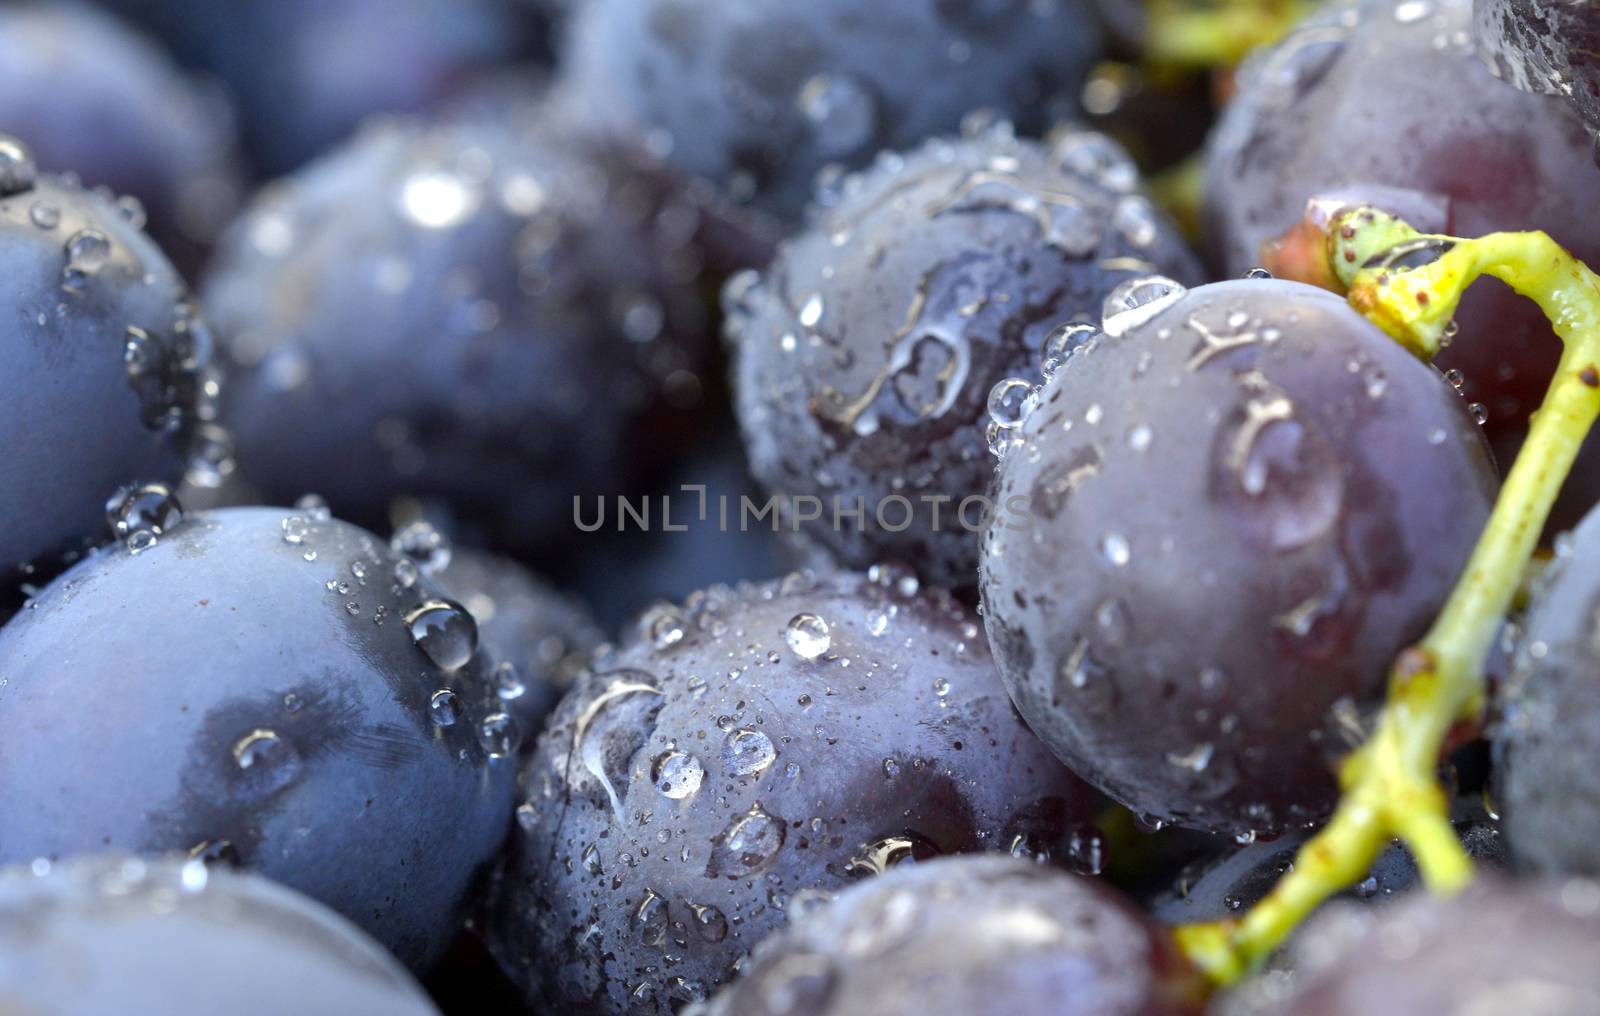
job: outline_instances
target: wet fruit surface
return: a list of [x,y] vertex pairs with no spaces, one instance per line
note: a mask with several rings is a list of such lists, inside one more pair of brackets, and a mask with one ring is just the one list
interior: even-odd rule
[[1596,578],[1596,563],[1600,561],[1600,514],[1592,512],[1581,527],[1559,540],[1556,557],[1541,579],[1527,615],[1511,673],[1501,690],[1497,747],[1500,778],[1496,786],[1514,856],[1523,868],[1545,873],[1600,874],[1600,801],[1596,798],[1595,775],[1586,762],[1600,747],[1600,710],[1596,709],[1597,656],[1600,652],[1600,584]]
[[1032,130],[1043,129],[1069,104],[1101,34],[1086,5],[1075,0],[884,0],[870,4],[828,0],[797,6],[778,0],[731,5],[710,0],[606,0],[582,5],[571,47],[569,75],[592,107],[592,117],[617,129],[655,134],[675,164],[791,220],[798,219],[818,172],[831,163],[859,168],[881,150],[903,150],[932,135],[952,132],[971,110],[987,108]]
[[94,858],[7,868],[0,875],[0,998],[8,1010],[82,1016],[112,1012],[226,1012],[257,1016],[296,1011],[429,1016],[437,1012],[403,968],[355,927],[310,900],[259,877],[211,867],[199,860],[139,858],[109,853]]
[[954,852],[1007,851],[1094,868],[1093,795],[1031,736],[1005,698],[975,616],[942,595],[919,592],[910,573],[883,567],[873,577],[796,575],[776,583],[711,588],[678,608],[663,608],[642,618],[636,641],[597,663],[560,707],[524,770],[516,832],[495,889],[490,941],[533,1000],[570,1012],[669,1012],[729,979],[738,958],[784,922],[789,907],[902,863]]
[[236,371],[226,411],[253,480],[268,498],[283,501],[316,489],[341,516],[385,529],[391,500],[402,494],[446,499],[504,545],[523,547],[560,542],[571,533],[571,498],[615,490],[633,455],[656,446],[626,439],[648,410],[664,411],[647,437],[668,445],[672,428],[699,405],[706,347],[693,238],[698,212],[614,154],[609,156],[554,123],[555,112],[544,109],[501,122],[481,119],[378,127],[298,175],[263,192],[223,245],[203,295]]
[[1390,1016],[1423,1012],[1455,1012],[1580,1014],[1593,1011],[1600,1002],[1600,979],[1587,959],[1600,943],[1600,886],[1584,880],[1544,883],[1515,883],[1486,876],[1482,883],[1449,900],[1419,895],[1381,910],[1340,910],[1307,927],[1296,947],[1295,982],[1262,1010],[1278,1016]]
[[[1308,200],[1329,192],[1384,204],[1379,188],[1397,189],[1436,202],[1443,220],[1418,227],[1471,237],[1497,230],[1543,229],[1580,257],[1593,262],[1600,254],[1600,222],[1587,217],[1600,207],[1600,183],[1582,121],[1560,99],[1516,91],[1495,78],[1471,44],[1471,0],[1366,0],[1330,5],[1271,50],[1257,54],[1242,73],[1237,100],[1225,111],[1212,138],[1207,167],[1207,235],[1216,268],[1232,276],[1262,262],[1261,246],[1300,220]],[[1466,397],[1484,406],[1491,433],[1520,431],[1543,391],[1561,350],[1543,317],[1532,304],[1496,283],[1473,288],[1460,306],[1460,332],[1439,363],[1462,371]]]
[[1477,427],[1450,386],[1332,295],[1300,284],[1250,279],[1176,292],[1105,318],[1105,332],[1068,357],[1016,428],[999,467],[996,499],[1026,498],[1028,513],[995,520],[984,535],[982,592],[990,638],[1019,708],[1041,737],[1085,777],[1141,814],[1242,835],[1277,830],[1317,819],[1334,801],[1333,762],[1361,740],[1365,714],[1381,695],[1388,663],[1433,620],[1486,519],[1496,483]]
[[851,568],[889,557],[912,562],[925,579],[957,588],[972,585],[991,466],[983,437],[990,391],[1006,375],[1037,371],[1048,341],[1060,325],[1094,318],[1110,289],[1136,276],[1160,271],[1193,282],[1198,271],[1167,220],[1137,188],[1137,171],[1115,143],[1090,132],[1068,132],[1050,148],[1015,139],[1003,124],[955,140],[936,140],[904,156],[891,155],[829,192],[807,228],[789,240],[760,281],[741,276],[724,294],[734,352],[737,406],[755,477],[788,500],[787,513]]
[[0,810],[11,816],[0,839],[0,860],[16,864],[98,850],[193,852],[239,862],[341,911],[409,964],[421,967],[448,944],[479,869],[490,860],[509,822],[517,740],[515,729],[474,655],[478,639],[473,619],[367,532],[327,519],[325,510],[225,509],[177,520],[148,496],[125,501],[123,541],[95,553],[46,588],[0,635],[0,718],[15,734],[0,741]]
[[150,479],[174,481],[183,476],[191,451],[203,453],[195,465],[206,478],[229,466],[226,438],[212,426],[216,380],[211,371],[212,337],[190,302],[182,280],[154,243],[141,232],[143,217],[136,205],[84,190],[68,179],[41,173],[30,149],[12,137],[0,136],[0,302],[10,308],[0,329],[6,364],[3,384],[8,482],[0,496],[0,564],[10,581],[19,567],[44,557],[74,550],[103,532],[102,505],[121,484]]
[[707,1016],[787,1016],[868,1013],[897,1016],[931,1012],[982,1012],[1004,997],[1008,1011],[1024,1016],[1175,1016],[1201,1013],[1196,976],[1161,930],[1118,897],[1089,880],[1016,859],[988,857],[938,860],[902,868],[843,892],[830,903],[809,905],[786,931],[769,939],[743,967],[739,979],[716,995]]

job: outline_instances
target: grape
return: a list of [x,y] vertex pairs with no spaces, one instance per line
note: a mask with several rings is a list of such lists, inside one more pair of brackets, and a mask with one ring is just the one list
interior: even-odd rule
[[[968,139],[935,141],[905,156],[888,155],[871,170],[847,180],[805,231],[788,241],[759,285],[735,287],[728,295],[739,416],[755,477],[785,498],[815,498],[817,509],[802,529],[854,568],[889,557],[907,561],[935,584],[968,587],[976,580],[977,536],[990,469],[983,438],[996,382],[1018,373],[1037,378],[1043,349],[1056,326],[1093,315],[1110,289],[1127,279],[1158,270],[1188,281],[1198,273],[1171,226],[1135,188],[1138,173],[1114,143],[1089,131],[1066,134],[1050,151],[998,129]],[[861,523],[834,512],[862,504]]]
[[[1255,56],[1240,76],[1239,93],[1213,133],[1208,159],[1207,234],[1216,264],[1231,275],[1261,263],[1261,246],[1299,221],[1308,199],[1335,190],[1384,205],[1379,188],[1417,191],[1443,212],[1440,222],[1414,224],[1470,237],[1498,230],[1544,230],[1584,261],[1600,260],[1600,181],[1581,120],[1557,98],[1522,93],[1495,79],[1471,47],[1471,0],[1364,0],[1327,5],[1275,48]],[[1491,433],[1519,433],[1550,377],[1561,349],[1536,306],[1494,281],[1475,286],[1460,304],[1458,337],[1439,359],[1441,367],[1462,370],[1467,400],[1485,405]]]
[[1173,1016],[1201,1012],[1197,976],[1161,929],[1112,891],[1092,881],[1009,858],[945,858],[899,869],[840,893],[831,903],[806,910],[782,933],[764,941],[737,980],[714,998],[705,1016],[909,1016],[930,1012],[967,1016],[1003,1011],[1014,1016]]
[[1581,880],[1544,884],[1488,878],[1451,898],[1419,894],[1385,908],[1334,907],[1320,915],[1292,943],[1293,986],[1280,984],[1263,1012],[1282,1016],[1409,1016],[1420,1013],[1580,1015],[1600,1010],[1600,973],[1592,959],[1600,943],[1600,885]]
[[991,520],[982,547],[982,592],[990,638],[1014,698],[1031,727],[1075,770],[1138,813],[1214,831],[1269,832],[1315,820],[1328,810],[1336,794],[1330,762],[1362,739],[1394,655],[1424,632],[1452,586],[1488,515],[1496,484],[1481,434],[1450,386],[1329,292],[1276,279],[1213,284],[1141,309],[1155,314],[1128,327],[1125,311],[1105,323],[1121,337],[1093,339],[1056,372],[998,469],[996,501],[1019,509]]
[[1100,864],[1093,820],[1098,798],[1050,755],[1023,724],[1008,700],[974,615],[942,593],[919,592],[906,572],[882,567],[867,576],[797,574],[770,584],[715,587],[643,616],[636,641],[597,662],[557,710],[522,774],[525,797],[495,891],[489,938],[503,966],[534,1003],[562,1013],[668,1013],[731,978],[737,960],[807,898],[902,863],[948,853],[999,850],[1094,870]]
[[820,169],[835,163],[859,169],[879,151],[907,148],[934,134],[953,131],[969,111],[985,107],[1032,130],[1048,125],[1087,70],[1100,41],[1099,26],[1083,0],[788,0],[590,0],[577,12],[567,75],[599,124],[655,137],[676,165],[787,219],[798,219]]
[[1600,671],[1600,569],[1600,511],[1593,511],[1571,536],[1559,540],[1557,556],[1541,578],[1534,603],[1529,607],[1511,675],[1500,691],[1501,720],[1496,738],[1498,798],[1506,816],[1506,828],[1512,854],[1520,866],[1538,871],[1600,874],[1600,779],[1592,762],[1600,752],[1600,701],[1595,694]]
[[1525,91],[1563,96],[1580,114],[1592,133],[1600,132],[1600,8],[1592,3],[1556,2],[1552,0],[1476,0],[1474,26],[1476,43],[1495,68],[1495,73]]

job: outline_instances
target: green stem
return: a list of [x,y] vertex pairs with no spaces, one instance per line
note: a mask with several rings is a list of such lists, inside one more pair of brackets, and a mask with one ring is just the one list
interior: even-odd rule
[[[1456,723],[1477,723],[1484,703],[1483,660],[1516,594],[1554,500],[1600,407],[1600,278],[1542,233],[1501,233],[1473,239],[1424,236],[1394,218],[1365,208],[1337,216],[1329,231],[1330,262],[1349,289],[1350,303],[1423,359],[1434,356],[1465,289],[1482,274],[1500,279],[1541,306],[1564,345],[1563,356],[1517,460],[1507,476],[1487,525],[1449,599],[1425,638],[1402,654],[1391,671],[1387,701],[1372,737],[1341,766],[1342,798],[1328,824],[1304,845],[1284,879],[1242,919],[1179,928],[1176,935],[1193,960],[1221,984],[1234,981],[1262,961],[1320,902],[1363,876],[1391,837],[1399,836],[1412,851],[1427,885],[1436,892],[1452,893],[1470,882],[1473,867],[1450,826],[1447,796],[1435,775],[1442,747]],[[1450,248],[1429,263],[1409,270],[1381,264],[1383,252],[1419,241]]]
[[1235,66],[1251,49],[1278,41],[1298,21],[1318,5],[1312,0],[1219,0],[1207,4],[1196,0],[1146,0],[1145,58],[1153,64],[1209,69]]

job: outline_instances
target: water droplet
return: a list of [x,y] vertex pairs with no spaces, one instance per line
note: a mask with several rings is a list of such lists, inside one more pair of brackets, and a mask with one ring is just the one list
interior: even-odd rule
[[1149,425],[1139,424],[1129,429],[1127,437],[1127,443],[1129,448],[1136,452],[1144,452],[1149,448],[1153,438],[1153,433]]
[[812,136],[820,152],[827,157],[840,157],[858,151],[876,135],[877,102],[869,86],[849,74],[823,74],[812,77],[801,88],[796,99],[797,107],[810,125]]
[[311,527],[308,521],[302,516],[292,515],[284,518],[280,524],[283,542],[292,545],[302,545],[310,535]]
[[1167,762],[1171,765],[1197,773],[1203,772],[1209,765],[1214,752],[1214,746],[1209,742],[1203,742],[1186,753],[1167,752],[1165,756]]
[[408,524],[395,533],[391,540],[391,550],[397,555],[411,560],[423,576],[433,576],[449,566],[452,554],[449,542],[443,534],[425,520],[417,520]]
[[402,558],[394,564],[393,573],[395,582],[402,589],[411,589],[419,579],[419,572],[415,563],[408,558]]
[[308,493],[297,499],[294,505],[295,509],[311,520],[321,522],[329,521],[332,517],[331,510],[326,500],[317,494]]
[[683,617],[675,607],[665,604],[660,604],[646,610],[641,616],[637,627],[656,649],[665,649],[681,641],[685,637],[686,631]]
[[[27,211],[27,218],[41,229],[52,229],[61,225],[61,209],[52,202],[34,202],[34,206]],[[5,189],[5,184],[0,180],[0,193]],[[0,155],[2,161],[4,155]]]
[[901,835],[888,836],[863,846],[862,851],[846,865],[846,874],[859,877],[881,875],[898,864],[927,860],[937,856],[939,852],[932,842],[915,833],[908,832]]
[[1104,870],[1107,843],[1104,833],[1097,827],[1090,825],[1080,825],[1072,830],[1066,842],[1068,865],[1079,874],[1097,876]]
[[189,457],[186,464],[185,480],[194,486],[212,489],[219,488],[225,479],[234,472],[236,465],[232,436],[224,429],[214,424],[204,423],[196,426],[190,438]]
[[635,919],[640,927],[640,941],[647,946],[660,946],[665,942],[669,924],[669,916],[667,902],[652,890],[646,889],[635,914]]
[[1104,135],[1094,131],[1080,131],[1065,135],[1054,144],[1053,153],[1056,162],[1063,170],[1115,191],[1130,191],[1138,184],[1137,168],[1120,146]]
[[1253,267],[1245,271],[1242,277],[1247,280],[1269,280],[1274,277],[1271,272],[1264,268],[1260,267]]
[[232,753],[238,772],[238,788],[249,797],[263,797],[278,792],[295,780],[301,771],[301,761],[298,753],[292,745],[273,730],[258,728],[238,739],[232,747]]
[[772,741],[765,733],[751,728],[741,728],[728,734],[724,742],[721,757],[723,767],[731,777],[744,777],[759,775],[775,761],[777,753]]
[[405,622],[414,643],[434,665],[448,671],[456,670],[466,665],[475,653],[478,645],[477,625],[469,612],[453,601],[442,599],[428,599],[405,614]]
[[410,176],[401,186],[399,198],[400,208],[405,217],[418,226],[431,229],[446,229],[463,222],[475,212],[481,199],[478,189],[470,180],[458,174],[442,171],[424,171]]
[[1129,195],[1119,200],[1113,212],[1112,225],[1129,243],[1138,248],[1145,248],[1154,243],[1158,233],[1158,224],[1155,211],[1148,199],[1138,195]]
[[704,768],[699,759],[690,753],[676,750],[669,750],[657,756],[652,765],[652,781],[661,794],[673,800],[682,800],[693,796],[701,786],[704,776]]
[[903,598],[910,598],[916,595],[920,587],[919,579],[910,568],[896,562],[881,562],[869,566],[867,574],[871,582]]
[[82,289],[90,278],[97,274],[109,259],[111,252],[110,240],[98,230],[86,229],[73,235],[65,244],[66,264],[63,269],[62,280],[63,288],[74,291]]
[[131,552],[137,553],[153,545],[159,537],[182,521],[183,516],[182,507],[171,488],[163,484],[153,483],[120,488],[106,503],[106,516],[113,535],[124,542]]
[[496,665],[493,672],[493,679],[497,695],[504,701],[514,701],[523,697],[527,691],[527,685],[516,665],[507,660]]
[[1428,0],[1406,0],[1393,6],[1393,19],[1400,24],[1411,24],[1421,20],[1429,15],[1432,10]]
[[886,633],[898,608],[893,604],[888,604],[872,609],[867,615],[866,620],[869,633],[875,637],[880,637]]
[[824,311],[824,304],[822,296],[816,293],[811,293],[803,302],[798,313],[798,321],[804,326],[809,328],[817,326],[821,321]]
[[485,716],[478,726],[477,739],[480,746],[492,759],[514,754],[521,743],[521,732],[515,720],[508,713],[496,712]]
[[20,140],[9,134],[0,133],[0,198],[6,197],[29,190],[34,186],[38,170],[30,151]]
[[442,727],[452,726],[459,718],[463,708],[458,694],[451,689],[439,689],[432,694],[429,704],[429,717],[434,725]]
[[1388,379],[1382,371],[1372,368],[1365,377],[1365,387],[1368,396],[1373,399],[1380,399],[1388,388]]
[[803,659],[814,660],[827,652],[831,645],[830,629],[826,621],[817,615],[810,613],[801,613],[794,616],[787,625],[784,636],[786,642],[790,649]]
[[736,879],[755,874],[773,861],[784,844],[786,831],[783,821],[767,813],[758,802],[748,812],[733,821],[714,839],[705,874],[711,878],[726,877]]
[[1471,402],[1468,407],[1469,412],[1477,424],[1483,425],[1487,422],[1489,415],[1487,407],[1482,402]]
[[1126,280],[1113,288],[1104,301],[1102,309],[1102,331],[1109,336],[1119,337],[1136,327],[1151,320],[1181,300],[1188,291],[1182,284],[1163,276],[1144,276]]
[[715,906],[693,903],[688,903],[693,916],[694,926],[702,939],[711,943],[719,943],[727,937],[729,925],[725,915]]
[[990,418],[997,426],[1008,429],[1019,427],[1026,418],[1034,386],[1022,378],[1004,378],[992,387],[988,396],[987,407]]
[[1115,532],[1108,532],[1101,538],[1100,547],[1102,554],[1109,563],[1116,567],[1120,568],[1127,565],[1131,556],[1131,550],[1128,540],[1120,534]]
[[1075,352],[1100,333],[1098,328],[1092,324],[1074,322],[1062,325],[1053,330],[1046,338],[1041,353],[1041,375],[1047,381],[1053,378]]

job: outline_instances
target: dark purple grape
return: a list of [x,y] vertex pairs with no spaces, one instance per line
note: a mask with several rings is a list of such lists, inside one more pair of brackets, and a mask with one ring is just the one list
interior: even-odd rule
[[1504,813],[1511,853],[1520,866],[1537,872],[1600,875],[1600,778],[1593,763],[1600,754],[1600,579],[1600,510],[1595,510],[1575,532],[1557,539],[1557,554],[1537,584],[1534,599],[1527,612],[1511,672],[1498,691],[1500,718],[1495,732],[1497,800]]
[[896,870],[846,890],[826,904],[808,906],[784,931],[765,940],[741,970],[739,978],[714,996],[705,1016],[923,1016],[980,1016],[1001,1011],[1015,1016],[1196,1016],[1203,1011],[1201,981],[1166,933],[1115,892],[1091,880],[1007,857],[944,858]]
[[858,168],[880,151],[909,148],[930,136],[954,131],[968,112],[985,107],[1027,129],[1041,129],[1072,106],[1073,95],[1100,43],[1100,31],[1087,3],[1074,0],[815,0],[797,6],[784,0],[592,0],[578,9],[567,71],[597,121],[618,130],[651,134],[677,167],[720,183],[736,198],[751,200],[789,220],[798,219],[820,170],[833,163]]
[[1292,976],[1278,980],[1255,1011],[1276,1016],[1413,1016],[1424,1013],[1580,1016],[1600,1011],[1600,970],[1592,960],[1600,944],[1600,884],[1575,879],[1562,883],[1521,883],[1488,876],[1452,899],[1419,893],[1385,908],[1363,908],[1347,905],[1330,908],[1298,934],[1291,947]]
[[982,594],[991,643],[1019,708],[1034,730],[1075,770],[1138,813],[1214,831],[1268,833],[1317,819],[1336,797],[1331,763],[1359,741],[1395,655],[1424,631],[1449,592],[1488,515],[1496,485],[1481,433],[1447,383],[1331,293],[1291,282],[1242,279],[1168,296],[1106,317],[1106,334],[1083,345],[1042,389],[997,469],[997,515],[984,534]]
[[[1382,189],[1410,191],[1440,208],[1441,220],[1418,226],[1471,237],[1498,230],[1544,230],[1590,264],[1600,258],[1600,180],[1581,119],[1557,98],[1527,94],[1496,80],[1471,46],[1472,0],[1359,0],[1326,5],[1273,49],[1257,54],[1241,73],[1239,91],[1213,133],[1208,160],[1207,233],[1217,267],[1232,275],[1262,262],[1261,247],[1300,220],[1309,199],[1334,190],[1355,199],[1388,204]],[[1518,433],[1538,403],[1561,349],[1537,306],[1496,282],[1475,285],[1460,304],[1459,335],[1439,359],[1440,366],[1463,371],[1465,397],[1484,406],[1491,433]]]
[[536,116],[382,125],[263,193],[224,241],[203,296],[236,367],[226,408],[251,479],[267,498],[285,503],[309,489],[325,496],[337,514],[386,530],[392,499],[402,495],[442,499],[473,529],[502,546],[538,549],[570,539],[574,496],[622,493],[632,472],[678,448],[700,423],[710,342],[699,284],[698,207],[668,179],[612,148],[598,149],[547,106]]
[[354,1016],[437,1016],[437,1011],[399,963],[353,925],[309,899],[258,876],[228,871],[197,860],[102,854],[53,863],[41,860],[0,871],[0,993],[6,1012],[82,1016],[116,1013],[229,1013],[238,1016],[281,1016],[285,1013],[339,1013]]
[[907,155],[886,155],[869,171],[847,178],[803,231],[786,243],[761,282],[737,281],[726,294],[739,416],[755,477],[787,500],[790,519],[814,515],[801,529],[857,569],[887,558],[911,562],[927,580],[955,588],[973,585],[990,463],[983,434],[991,388],[1005,376],[1037,373],[1047,338],[1063,323],[1094,317],[1108,291],[1124,280],[1159,271],[1190,282],[1198,271],[1168,222],[1137,189],[1137,172],[1114,142],[1088,131],[1065,134],[1050,148],[1018,140],[1001,126],[960,140],[935,140]]
[[1526,91],[1561,96],[1580,114],[1592,134],[1600,134],[1600,8],[1591,3],[1559,2],[1555,0],[1474,0],[1474,39],[1498,76]]
[[919,594],[909,573],[885,568],[868,577],[840,573],[817,579],[803,572],[769,584],[711,587],[677,608],[647,612],[633,644],[602,658],[561,705],[523,773],[524,804],[494,891],[489,936],[501,963],[535,1003],[565,1013],[667,1013],[729,979],[740,956],[784,923],[787,907],[895,865],[958,852],[1001,851],[1093,869],[1099,865],[1094,796],[1030,734],[1007,699],[975,616],[943,594]]

